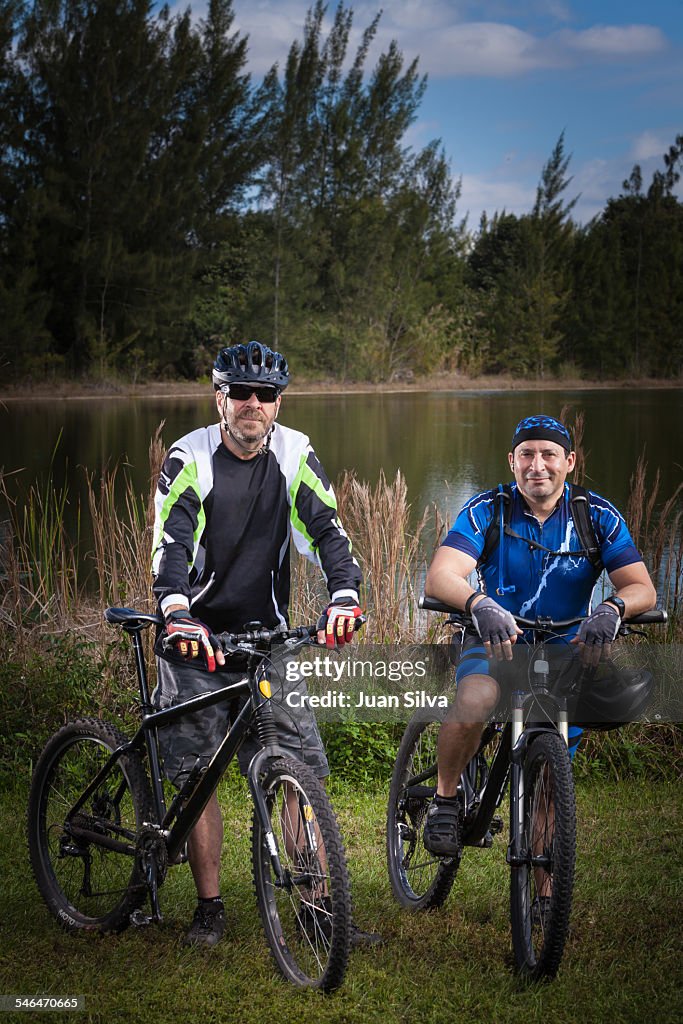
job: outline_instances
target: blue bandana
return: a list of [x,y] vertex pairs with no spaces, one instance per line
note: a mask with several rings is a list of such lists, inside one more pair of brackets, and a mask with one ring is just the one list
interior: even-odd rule
[[558,444],[568,453],[571,449],[571,441],[569,433],[565,426],[555,418],[541,414],[527,417],[520,421],[516,428],[512,439],[511,450],[514,451],[515,447],[524,441],[533,440],[548,440]]

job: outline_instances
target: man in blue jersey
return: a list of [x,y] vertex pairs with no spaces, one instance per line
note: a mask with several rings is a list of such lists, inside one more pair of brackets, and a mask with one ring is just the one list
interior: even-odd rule
[[[257,620],[269,628],[287,626],[290,583],[290,537],[299,552],[321,567],[330,597],[319,624],[318,641],[330,647],[351,642],[359,609],[360,570],[338,516],[334,492],[306,436],[277,422],[284,389],[290,383],[287,359],[256,341],[221,349],[212,370],[218,422],[191,432],[169,447],[156,490],[153,553],[154,593],[166,623],[165,644],[157,643],[157,687],[153,696],[157,707],[164,708],[243,678],[242,666],[215,649],[213,633],[243,631],[247,622]],[[187,943],[213,946],[224,932],[224,910],[218,886],[223,833],[221,810],[214,793],[189,838],[188,856],[198,894],[198,905]],[[160,731],[159,738],[166,776],[179,787],[199,757],[207,764],[229,728],[229,708],[223,703],[185,717],[180,723]],[[321,779],[330,772],[313,713],[307,708],[298,712],[296,721],[274,702],[279,746],[307,763]],[[238,754],[243,773],[257,747],[247,741]],[[353,928],[351,944],[372,943],[380,938]]]
[[[501,694],[496,678],[496,663],[512,661],[514,645],[521,633],[512,615],[533,619],[543,616],[558,620],[586,615],[602,564],[607,572],[615,592],[593,610],[570,639],[584,665],[594,666],[609,656],[622,619],[654,607],[657,594],[621,515],[612,504],[593,492],[588,493],[588,509],[601,565],[590,559],[576,522],[577,513],[566,481],[576,462],[568,431],[561,422],[549,416],[537,415],[524,418],[515,429],[508,460],[514,479],[509,490],[509,521],[499,532],[496,544],[482,557],[490,527],[498,515],[499,501],[496,489],[477,494],[466,503],[433,560],[424,587],[429,596],[467,612],[472,618],[474,629],[466,635],[456,674],[457,690],[451,717],[442,724],[438,740],[438,782],[436,796],[429,810],[424,833],[425,847],[437,855],[460,856],[462,808],[457,788],[462,773],[478,747],[482,729],[496,705]],[[570,729],[570,752],[575,751],[582,730]],[[480,587],[475,590],[468,581],[476,568]]]

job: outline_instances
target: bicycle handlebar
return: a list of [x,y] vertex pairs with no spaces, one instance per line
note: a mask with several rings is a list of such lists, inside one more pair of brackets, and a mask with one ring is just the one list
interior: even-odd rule
[[[531,620],[514,615],[515,621],[521,628],[562,630],[581,623],[588,616],[582,616],[566,620],[558,621],[547,619],[541,619]],[[653,609],[634,616],[627,617],[623,620],[623,624],[661,624],[667,622],[667,612],[661,609]],[[419,606],[425,610],[457,615],[465,618],[465,613],[460,609],[423,594],[419,601]]]
[[[281,627],[273,629],[254,623],[257,628],[241,633],[221,633],[216,636],[226,654],[234,651],[242,645],[260,642],[271,643],[283,643],[290,639],[310,639],[317,634],[317,625],[301,626],[286,630]],[[140,612],[130,608],[108,607],[103,614],[108,623],[121,626],[129,632],[136,632],[151,625],[164,626],[164,620],[160,615]],[[364,614],[356,618],[355,627],[356,632],[366,623],[367,618]]]
[[[314,638],[318,631],[317,625],[300,626],[289,629],[278,628],[270,629],[259,625],[259,628],[236,634],[226,632],[217,634],[217,638],[220,642],[224,653],[233,653],[242,646],[259,642],[274,644],[283,643],[291,639],[299,639],[303,641]],[[368,620],[364,614],[356,618],[354,630],[358,631]]]

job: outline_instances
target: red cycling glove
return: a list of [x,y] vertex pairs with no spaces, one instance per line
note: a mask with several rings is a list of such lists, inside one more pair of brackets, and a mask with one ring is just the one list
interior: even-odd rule
[[203,654],[208,672],[214,672],[216,667],[215,654],[215,648],[220,646],[218,641],[207,626],[187,613],[177,610],[169,613],[166,619],[166,637],[164,641],[164,647],[173,646],[178,653],[187,660],[194,660]]
[[342,646],[346,643],[352,642],[355,629],[355,620],[363,614],[361,608],[351,598],[346,605],[343,600],[333,603],[328,606],[317,624],[319,633],[324,631],[324,640],[327,647]]

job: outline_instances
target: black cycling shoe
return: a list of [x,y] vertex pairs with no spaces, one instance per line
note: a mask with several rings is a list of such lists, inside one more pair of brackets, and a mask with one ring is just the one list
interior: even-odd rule
[[201,946],[211,947],[219,942],[225,932],[225,913],[222,901],[215,901],[211,903],[199,903],[195,911],[192,924],[183,942],[187,946]]
[[460,796],[453,798],[443,798],[436,796],[428,809],[423,836],[423,842],[426,849],[433,854],[437,856],[459,858],[462,852],[462,804]]

